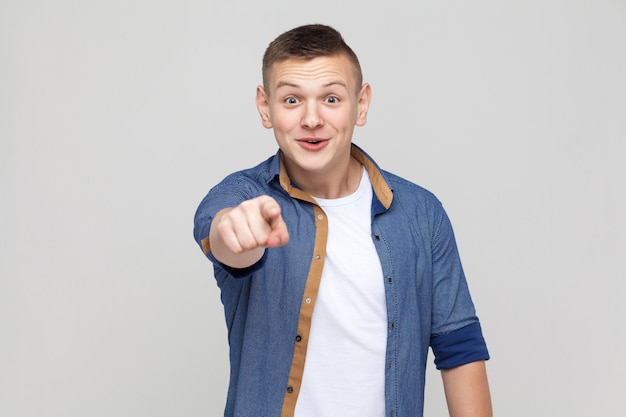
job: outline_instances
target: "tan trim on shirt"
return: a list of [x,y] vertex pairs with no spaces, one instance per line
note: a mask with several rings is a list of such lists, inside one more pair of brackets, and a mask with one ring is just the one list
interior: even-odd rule
[[311,326],[312,315],[320,284],[324,262],[326,255],[326,247],[328,232],[328,223],[327,216],[319,206],[315,205],[313,208],[316,224],[316,234],[313,254],[302,300],[298,325],[297,335],[288,383],[282,409],[281,416],[286,417],[294,417],[296,402],[301,386]]
[[303,377],[306,355],[311,327],[312,315],[321,279],[326,252],[326,245],[328,233],[328,222],[325,214],[312,197],[303,191],[293,186],[285,168],[281,153],[279,181],[283,189],[288,192],[291,197],[310,202],[312,203],[316,224],[316,231],[314,249],[302,299],[292,362],[281,413],[281,417],[294,417],[295,408]]
[[369,159],[357,148],[353,146],[351,150],[351,156],[354,158],[364,166],[368,173],[373,190],[380,202],[388,209],[390,206],[393,198],[393,194],[380,172],[373,162]]
[[208,235],[207,237],[201,240],[201,243],[202,249],[205,255],[209,255],[208,254],[210,251],[210,240]]

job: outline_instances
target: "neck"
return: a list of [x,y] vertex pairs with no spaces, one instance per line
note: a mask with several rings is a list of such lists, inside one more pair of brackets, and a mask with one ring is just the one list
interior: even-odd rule
[[335,174],[324,173],[316,174],[308,173],[298,178],[291,178],[303,191],[312,196],[324,199],[334,199],[344,197],[352,194],[358,189],[362,174],[362,166],[355,158],[350,157],[343,175],[338,176]]

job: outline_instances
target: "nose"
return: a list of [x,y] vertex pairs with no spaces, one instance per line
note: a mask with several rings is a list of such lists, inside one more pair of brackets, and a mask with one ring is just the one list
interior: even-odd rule
[[302,127],[309,129],[314,129],[319,127],[323,125],[323,120],[320,113],[320,109],[318,107],[318,103],[312,102],[306,104],[301,122]]

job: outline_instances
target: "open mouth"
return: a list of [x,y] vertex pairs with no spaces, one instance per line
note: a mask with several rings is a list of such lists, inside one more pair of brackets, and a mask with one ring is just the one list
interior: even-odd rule
[[328,143],[328,139],[322,138],[302,138],[298,140],[298,141],[303,148],[312,151],[318,151],[324,148],[326,143]]

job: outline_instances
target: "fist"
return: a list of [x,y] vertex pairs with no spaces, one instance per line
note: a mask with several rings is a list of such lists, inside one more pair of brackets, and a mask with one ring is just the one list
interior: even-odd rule
[[277,247],[285,245],[289,240],[289,234],[285,223],[282,217],[280,205],[271,197],[267,196],[262,196],[242,202],[239,206],[222,210],[215,216],[211,228],[211,247],[216,258],[220,259],[219,252],[229,252],[233,255],[242,254],[255,250],[262,255],[262,249],[269,247]]

